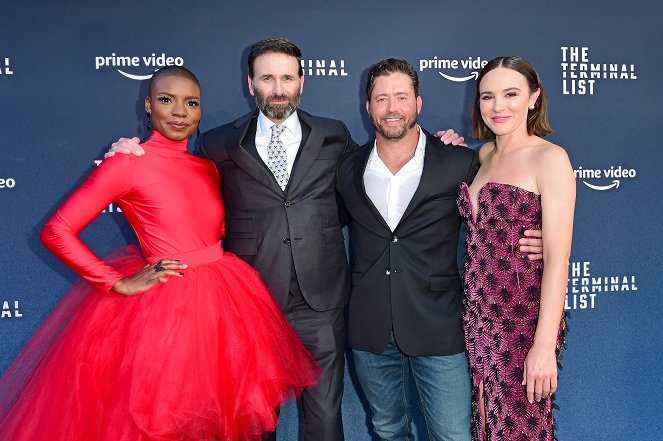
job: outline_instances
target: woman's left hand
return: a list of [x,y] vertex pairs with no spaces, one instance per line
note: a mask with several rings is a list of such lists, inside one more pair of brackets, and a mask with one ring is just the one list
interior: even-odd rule
[[555,347],[547,348],[534,344],[528,353],[524,363],[523,380],[522,385],[526,387],[526,392],[527,398],[530,403],[544,399],[553,394],[557,389],[557,362],[555,354]]

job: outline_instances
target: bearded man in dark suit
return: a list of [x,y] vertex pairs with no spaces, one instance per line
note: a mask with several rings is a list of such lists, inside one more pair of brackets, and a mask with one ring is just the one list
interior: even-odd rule
[[[298,109],[304,82],[300,49],[285,39],[268,39],[256,43],[251,47],[248,59],[248,85],[258,109],[232,122],[204,133],[200,141],[200,153],[215,162],[221,175],[223,199],[227,214],[224,247],[252,265],[260,274],[298,336],[322,368],[322,373],[318,386],[302,394],[306,440],[342,440],[341,401],[343,388],[345,327],[342,307],[347,301],[349,290],[347,262],[334,185],[335,170],[342,154],[357,148],[345,125],[340,121],[314,116]],[[286,152],[278,165],[276,148]]]

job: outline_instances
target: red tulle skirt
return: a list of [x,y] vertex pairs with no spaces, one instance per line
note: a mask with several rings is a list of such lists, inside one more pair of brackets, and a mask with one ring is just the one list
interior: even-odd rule
[[[192,440],[228,440],[259,439],[262,433],[275,430],[277,417],[274,411],[286,400],[296,397],[303,389],[315,386],[320,369],[287,323],[255,270],[232,254],[227,253],[216,261],[186,269],[184,278],[172,278],[166,283],[134,296],[100,292],[84,282],[76,283],[38,331],[0,381],[0,440],[99,441]],[[128,276],[147,264],[134,246],[117,251],[106,261]]]

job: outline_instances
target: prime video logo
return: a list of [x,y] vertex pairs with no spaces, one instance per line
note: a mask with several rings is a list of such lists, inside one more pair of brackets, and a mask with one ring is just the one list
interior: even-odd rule
[[[478,78],[479,72],[488,62],[487,60],[482,60],[480,56],[475,58],[471,56],[466,59],[441,59],[436,56],[430,59],[419,59],[419,72],[429,69],[437,70],[442,77],[450,81],[457,82],[464,82]],[[458,75],[454,74],[459,70],[465,71],[465,73]],[[473,71],[469,75],[465,75],[469,69]],[[448,71],[455,71],[453,75]]]
[[[128,78],[135,80],[143,80],[150,79],[155,71],[162,67],[175,65],[181,67],[184,63],[183,57],[174,57],[168,56],[164,53],[158,55],[153,53],[149,56],[119,56],[113,53],[109,56],[99,56],[95,57],[95,70],[107,67],[115,67],[119,73]],[[127,68],[134,68],[141,67],[151,68],[153,70],[148,74],[133,74],[126,72]],[[119,69],[124,67],[125,70]]]
[[[623,180],[636,178],[637,174],[637,170],[619,166],[610,166],[609,168],[601,169],[594,169],[579,167],[573,171],[576,179],[580,179],[586,186],[594,190],[604,191],[619,188],[621,182],[620,179]],[[612,180],[609,184],[601,185],[593,184],[586,181],[595,179],[608,179]]]

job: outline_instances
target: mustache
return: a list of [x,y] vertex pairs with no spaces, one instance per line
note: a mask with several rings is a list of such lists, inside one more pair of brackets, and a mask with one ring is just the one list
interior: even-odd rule
[[268,100],[286,101],[290,101],[291,100],[291,96],[283,94],[279,95],[277,94],[273,94],[268,97]]

